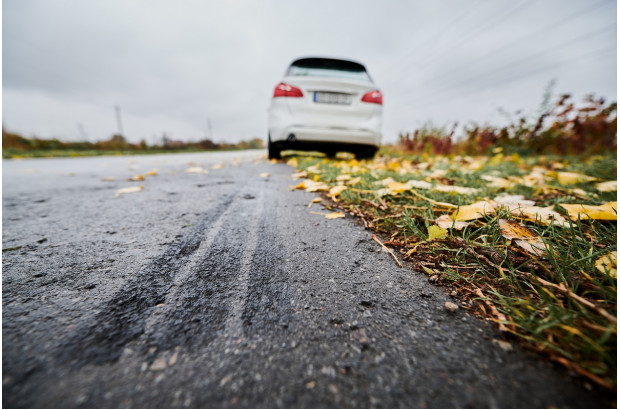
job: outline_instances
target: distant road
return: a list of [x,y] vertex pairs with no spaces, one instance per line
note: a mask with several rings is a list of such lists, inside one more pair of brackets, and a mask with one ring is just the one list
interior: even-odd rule
[[[610,399],[596,390],[587,392],[581,381],[527,353],[501,343],[494,327],[460,310],[448,313],[444,302],[451,300],[444,289],[429,285],[425,276],[398,266],[352,218],[329,220],[312,212],[324,212],[318,203],[307,209],[313,194],[289,190],[292,169],[284,164],[270,164],[262,151],[199,154],[3,161],[3,230],[2,301],[3,407],[437,407],[610,407]],[[157,168],[158,174],[133,183],[126,179]],[[114,197],[118,189],[142,185],[143,190]],[[186,173],[191,167],[206,169],[209,173]]]

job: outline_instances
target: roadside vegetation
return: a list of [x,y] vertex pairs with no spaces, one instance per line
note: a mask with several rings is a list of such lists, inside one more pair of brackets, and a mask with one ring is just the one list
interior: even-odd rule
[[94,142],[65,142],[55,139],[26,138],[18,134],[2,129],[2,154],[3,158],[63,157],[114,155],[130,155],[210,151],[227,150],[258,149],[263,148],[264,144],[262,140],[257,138],[247,141],[242,141],[236,144],[215,143],[208,139],[197,142],[186,142],[164,138],[160,145],[149,145],[143,140],[137,144],[130,143],[121,135],[113,135],[109,140]]
[[[558,102],[532,119],[521,118],[502,128],[470,126],[461,139],[455,139],[452,129],[428,126],[409,134],[402,134],[398,145],[383,148],[380,156],[371,161],[359,161],[345,155],[335,159],[299,155],[288,158],[288,163],[297,169],[297,182],[290,188],[323,193],[323,206],[356,216],[366,227],[377,232],[382,241],[435,283],[447,287],[462,309],[493,321],[507,340],[514,340],[604,387],[613,390],[617,382],[617,198],[616,105],[590,98],[580,107],[564,95]],[[340,216],[334,212],[325,215],[329,218]]]

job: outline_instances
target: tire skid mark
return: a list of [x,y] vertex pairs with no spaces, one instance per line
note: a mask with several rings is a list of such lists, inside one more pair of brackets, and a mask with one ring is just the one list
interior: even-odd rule
[[243,249],[241,258],[239,271],[236,280],[235,290],[230,302],[230,311],[227,319],[224,325],[224,332],[227,337],[238,338],[243,336],[243,321],[242,317],[247,301],[248,295],[249,281],[253,273],[256,268],[253,262],[258,247],[259,231],[259,216],[264,215],[265,202],[264,195],[264,190],[263,188],[257,198],[259,204],[255,208],[251,223],[247,234],[245,247]]
[[265,202],[258,231],[257,246],[251,261],[252,268],[247,291],[246,301],[242,315],[243,326],[245,334],[252,334],[257,329],[269,328],[276,330],[288,327],[292,317],[292,312],[290,302],[290,294],[288,286],[289,275],[285,267],[284,247],[278,225],[278,195],[269,195],[270,202]]
[[221,226],[223,219],[229,215],[228,211],[234,203],[242,199],[238,189],[233,191],[232,189],[221,196],[222,200],[209,209],[181,239],[180,243],[173,244],[160,256],[143,269],[136,277],[129,280],[119,292],[103,305],[89,325],[81,326],[63,345],[58,358],[63,362],[71,362],[80,367],[89,363],[102,364],[116,361],[120,356],[125,345],[144,333],[147,320],[153,307],[164,302],[175,277],[191,259],[186,257],[196,252],[205,238],[210,236],[210,226]]
[[223,322],[241,314],[236,312],[235,297],[236,288],[243,285],[243,276],[256,245],[257,220],[262,207],[262,200],[257,198],[259,203],[249,215],[239,212],[238,206],[244,210],[248,208],[248,203],[234,203],[213,227],[190,262],[185,265],[182,272],[175,277],[174,289],[166,296],[166,300],[160,311],[147,320],[147,330],[144,337],[148,347],[155,347],[159,350],[165,350],[180,346],[187,348],[207,345],[217,336],[217,332],[226,326]]

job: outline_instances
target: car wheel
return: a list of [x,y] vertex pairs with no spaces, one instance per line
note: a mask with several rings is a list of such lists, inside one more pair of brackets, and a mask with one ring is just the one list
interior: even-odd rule
[[326,150],[322,152],[329,158],[335,158],[337,151],[333,150]]
[[278,145],[277,145],[271,141],[270,136],[268,139],[268,158],[271,159],[281,159],[281,150]]
[[373,159],[377,151],[377,148],[365,148],[363,149],[358,149],[355,153],[355,155],[357,159]]

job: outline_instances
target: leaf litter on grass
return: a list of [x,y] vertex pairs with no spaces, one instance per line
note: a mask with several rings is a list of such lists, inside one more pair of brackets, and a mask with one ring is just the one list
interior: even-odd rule
[[402,257],[427,274],[432,282],[449,287],[461,300],[461,307],[496,323],[506,339],[513,339],[610,390],[616,386],[617,348],[616,213],[615,159],[598,156],[585,158],[505,155],[500,150],[493,156],[428,156],[406,157],[402,154],[365,161],[350,159],[329,159],[306,156],[290,158],[287,163],[297,169],[293,177],[304,179],[289,188],[311,192],[324,192],[324,206],[328,209],[336,208],[357,217],[365,227],[376,231],[376,242],[399,250]]

